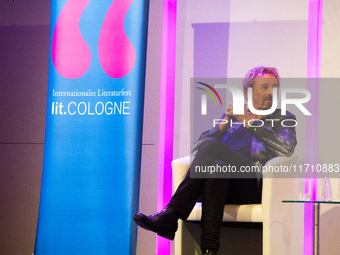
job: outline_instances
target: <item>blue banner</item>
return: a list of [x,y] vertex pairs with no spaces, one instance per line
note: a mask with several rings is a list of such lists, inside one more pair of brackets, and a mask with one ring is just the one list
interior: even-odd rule
[[51,0],[51,26],[48,92],[45,143],[43,171],[39,215],[35,248],[35,255],[58,254],[69,255],[86,254],[135,254],[137,232],[136,225],[132,223],[132,216],[137,212],[138,204],[144,90],[148,1],[137,0]]

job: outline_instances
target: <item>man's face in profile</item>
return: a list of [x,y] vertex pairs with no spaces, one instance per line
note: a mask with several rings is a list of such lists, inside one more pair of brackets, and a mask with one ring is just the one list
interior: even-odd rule
[[271,108],[273,99],[273,89],[274,87],[278,88],[278,84],[277,80],[274,75],[270,74],[262,74],[258,75],[253,84],[253,105],[255,109],[260,110],[266,110]]

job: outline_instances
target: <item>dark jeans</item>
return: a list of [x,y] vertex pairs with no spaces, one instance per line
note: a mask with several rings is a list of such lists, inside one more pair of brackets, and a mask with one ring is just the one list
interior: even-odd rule
[[[202,203],[202,217],[201,224],[202,228],[201,245],[201,249],[213,249],[218,250],[220,246],[219,240],[220,234],[220,228],[223,216],[223,212],[224,204],[244,204],[261,203],[261,194],[257,190],[257,181],[254,174],[249,178],[235,179],[231,178],[227,179],[216,178],[198,179],[190,178],[190,168],[183,182],[179,186],[172,198],[168,206],[176,211],[181,219],[186,220],[195,204],[201,196]],[[190,167],[216,165],[216,163],[227,166],[228,165],[236,166],[238,170],[242,166],[247,165],[251,166],[252,164],[249,160],[238,153],[216,138],[209,138],[201,145],[195,158]]]

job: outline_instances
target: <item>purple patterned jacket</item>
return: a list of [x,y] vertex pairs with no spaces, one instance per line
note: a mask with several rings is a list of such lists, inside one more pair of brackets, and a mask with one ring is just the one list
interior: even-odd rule
[[[293,154],[296,144],[297,144],[295,128],[297,122],[295,115],[287,111],[283,117],[280,109],[276,109],[273,113],[262,118],[263,123],[257,120],[251,125],[255,127],[249,127],[248,130],[252,135],[251,155],[250,159],[254,165],[264,165],[269,160],[275,157],[281,156],[284,157],[288,157]],[[234,125],[225,132],[220,132],[218,125],[211,129],[201,134],[201,135],[193,145],[192,152],[195,155],[198,149],[203,142],[210,137],[215,137],[221,140],[226,140],[233,135],[234,131],[242,125]],[[224,115],[222,119],[226,116]]]

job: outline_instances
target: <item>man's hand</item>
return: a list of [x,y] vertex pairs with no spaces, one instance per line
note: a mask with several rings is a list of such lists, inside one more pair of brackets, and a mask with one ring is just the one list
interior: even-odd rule
[[225,114],[226,114],[225,118],[227,121],[227,123],[225,124],[219,124],[219,129],[223,132],[227,130],[230,126],[230,122],[231,120],[234,122],[238,121],[242,123],[245,123],[245,127],[248,128],[249,128],[248,122],[252,119],[249,114],[248,110],[247,109],[245,104],[244,109],[244,114],[242,115],[234,115],[233,112],[233,106],[230,104]]
[[227,123],[223,123],[219,124],[219,127],[220,131],[225,132],[230,126],[230,121],[232,118],[235,123],[236,119],[233,115],[232,112],[232,105],[230,104],[226,111],[225,116],[225,118],[223,119],[227,120]]
[[249,128],[249,126],[248,122],[253,119],[250,116],[245,103],[244,108],[244,114],[242,115],[233,115],[236,120],[242,123],[245,123],[245,127],[248,128]]

